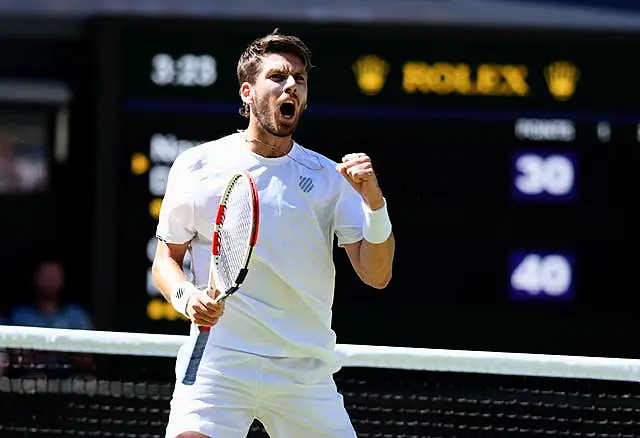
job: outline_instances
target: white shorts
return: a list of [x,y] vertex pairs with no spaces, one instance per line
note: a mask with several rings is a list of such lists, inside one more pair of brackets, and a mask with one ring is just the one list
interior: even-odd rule
[[193,343],[188,343],[181,348],[176,365],[176,385],[171,403],[171,411],[166,433],[166,438],[173,438],[186,431],[198,432],[212,438],[245,438],[253,420],[258,419],[272,438],[352,438],[356,435],[333,378],[335,369],[315,359],[270,358],[208,346],[207,361],[200,364],[195,384],[188,386],[183,385],[182,381]]

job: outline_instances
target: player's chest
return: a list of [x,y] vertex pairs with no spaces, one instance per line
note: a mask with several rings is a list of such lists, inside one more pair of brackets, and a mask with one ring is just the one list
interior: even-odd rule
[[[330,225],[335,208],[336,198],[321,175],[297,174],[283,176],[257,171],[252,173],[258,187],[260,230],[268,233],[275,232],[281,233],[288,229],[314,227],[326,228]],[[209,181],[207,188],[200,189],[195,201],[195,225],[199,232],[207,235],[211,233],[218,209],[219,203],[226,186],[224,178]]]

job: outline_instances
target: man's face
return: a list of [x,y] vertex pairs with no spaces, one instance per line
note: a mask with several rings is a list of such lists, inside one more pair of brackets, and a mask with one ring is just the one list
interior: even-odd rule
[[46,298],[57,297],[59,293],[64,286],[64,273],[61,265],[54,262],[46,262],[41,265],[36,273],[35,284],[41,298]]
[[254,85],[250,86],[253,102],[251,106],[251,111],[261,126],[272,135],[279,137],[287,137],[292,135],[296,129],[307,102],[307,75],[302,61],[294,55],[288,54],[269,54],[262,58],[262,67],[258,74]]

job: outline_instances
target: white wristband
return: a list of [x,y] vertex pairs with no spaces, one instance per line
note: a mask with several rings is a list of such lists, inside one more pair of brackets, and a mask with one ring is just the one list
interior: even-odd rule
[[171,293],[171,303],[175,310],[181,314],[188,318],[186,310],[188,301],[191,296],[197,291],[196,287],[189,281],[184,281],[177,286]]
[[362,206],[364,213],[363,237],[367,241],[371,243],[377,244],[385,242],[391,234],[392,227],[388,213],[386,200],[384,200],[384,206],[376,210],[372,210],[363,202]]

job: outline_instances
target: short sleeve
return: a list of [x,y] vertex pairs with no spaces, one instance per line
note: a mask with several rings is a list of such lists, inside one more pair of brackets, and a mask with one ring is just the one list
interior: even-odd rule
[[362,207],[362,198],[348,182],[343,181],[342,186],[342,190],[336,206],[334,227],[336,235],[338,239],[338,246],[342,246],[360,241],[363,237],[362,233],[362,229],[364,221],[364,213]]
[[170,170],[166,188],[160,211],[156,234],[157,238],[166,242],[179,244],[188,242],[196,235],[194,221],[194,202],[190,182],[191,166],[189,164],[189,154],[190,150],[187,150],[175,160]]

